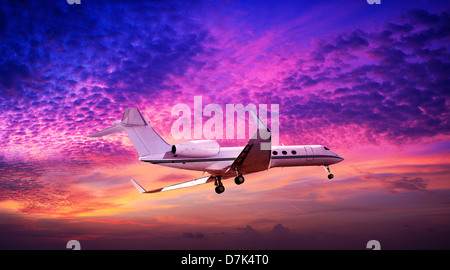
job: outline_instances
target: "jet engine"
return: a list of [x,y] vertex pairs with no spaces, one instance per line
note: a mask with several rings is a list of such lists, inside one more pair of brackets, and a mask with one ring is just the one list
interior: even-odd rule
[[195,141],[191,141],[178,144],[172,146],[172,150],[171,152],[175,155],[194,158],[209,157],[217,155],[220,151],[220,146],[218,142],[214,140],[197,140]]

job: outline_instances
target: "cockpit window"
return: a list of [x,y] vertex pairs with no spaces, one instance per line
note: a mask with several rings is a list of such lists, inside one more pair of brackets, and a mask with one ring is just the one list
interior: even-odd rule
[[326,150],[330,150],[330,149],[324,146],[325,151]]

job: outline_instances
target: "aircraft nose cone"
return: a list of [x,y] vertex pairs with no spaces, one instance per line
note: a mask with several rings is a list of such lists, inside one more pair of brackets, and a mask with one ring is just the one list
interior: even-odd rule
[[336,157],[340,159],[341,160],[337,162],[340,162],[344,160],[344,158],[337,154],[336,153]]

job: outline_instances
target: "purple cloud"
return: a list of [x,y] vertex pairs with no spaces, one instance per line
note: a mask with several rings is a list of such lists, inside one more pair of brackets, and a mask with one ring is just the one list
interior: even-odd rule
[[[337,126],[356,125],[377,137],[376,141],[382,139],[398,142],[414,141],[441,134],[447,134],[450,130],[448,104],[450,100],[450,92],[448,75],[450,71],[450,57],[448,43],[450,34],[449,13],[431,14],[424,10],[413,10],[407,14],[405,24],[386,23],[378,30],[356,30],[348,34],[343,33],[332,39],[318,40],[308,58],[300,60],[298,69],[290,71],[288,76],[282,80],[283,89],[301,89],[301,98],[281,99],[282,107],[281,115],[297,115],[297,119],[307,119],[309,126],[319,128],[332,123]],[[296,129],[290,125],[286,129]],[[287,119],[281,123],[289,123]]]

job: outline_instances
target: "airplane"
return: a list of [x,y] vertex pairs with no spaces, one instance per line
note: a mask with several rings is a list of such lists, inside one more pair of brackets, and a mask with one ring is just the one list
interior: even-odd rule
[[271,136],[258,136],[266,131],[270,135],[270,131],[258,117],[254,111],[250,110],[249,113],[257,124],[256,132],[244,147],[221,147],[216,140],[195,140],[172,145],[168,144],[152,127],[144,118],[138,109],[132,108],[126,108],[121,120],[113,121],[113,126],[87,136],[88,137],[100,137],[123,131],[127,133],[139,156],[140,161],[174,168],[206,172],[208,176],[160,188],[149,190],[145,189],[132,178],[131,182],[140,193],[157,193],[214,182],[216,194],[222,194],[225,190],[222,180],[233,178],[236,185],[244,183],[244,175],[260,172],[276,167],[307,166],[324,166],[330,180],[334,177],[329,166],[345,160],[343,158],[323,145],[305,145],[271,146]]

